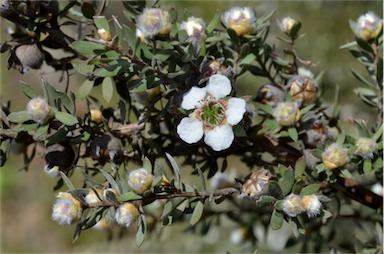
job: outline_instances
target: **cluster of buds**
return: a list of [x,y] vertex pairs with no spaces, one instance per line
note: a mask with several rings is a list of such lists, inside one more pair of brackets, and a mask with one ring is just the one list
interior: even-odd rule
[[225,27],[230,28],[234,30],[238,36],[248,35],[254,33],[256,30],[256,18],[255,11],[252,9],[248,7],[234,7],[222,14],[221,20]]
[[350,159],[348,152],[348,149],[344,148],[336,143],[332,144],[326,148],[322,154],[322,161],[326,168],[330,170],[332,170],[347,165]]
[[53,108],[48,104],[46,100],[40,97],[38,97],[30,100],[27,105],[27,111],[31,119],[36,122],[42,125],[47,123],[48,121],[52,119],[54,115],[53,110]]
[[70,193],[65,192],[61,192],[55,197],[57,198],[56,202],[53,207],[52,219],[58,223],[60,225],[70,225],[79,222],[81,218],[83,210],[83,206],[82,206],[81,202],[74,198]]
[[305,211],[309,218],[314,217],[320,214],[321,204],[321,203],[317,195],[303,195],[305,196],[301,197],[298,195],[294,194],[290,194],[284,199],[282,204],[283,212],[290,217],[296,217]]
[[293,102],[284,102],[277,104],[277,105],[274,111],[273,116],[277,122],[280,126],[291,126],[293,125],[300,120],[301,116],[301,113],[297,103]]
[[129,173],[128,180],[128,184],[132,190],[138,194],[143,194],[143,193],[151,188],[153,180],[153,175],[149,173],[146,169],[142,168],[139,169],[135,170],[134,170]]

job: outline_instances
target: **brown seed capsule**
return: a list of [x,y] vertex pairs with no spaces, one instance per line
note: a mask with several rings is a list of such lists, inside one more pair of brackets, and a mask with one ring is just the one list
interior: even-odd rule
[[317,93],[318,87],[317,83],[315,80],[308,77],[298,76],[296,76],[289,81],[288,86],[289,92],[292,97],[293,100],[296,101],[301,102],[301,106],[304,106],[309,104],[315,101],[317,97]]

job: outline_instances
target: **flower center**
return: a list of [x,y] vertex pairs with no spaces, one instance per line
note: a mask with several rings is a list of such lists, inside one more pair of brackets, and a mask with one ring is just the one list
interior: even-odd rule
[[220,100],[220,101],[211,100],[207,102],[200,108],[198,115],[205,127],[210,127],[212,128],[223,123],[225,119],[225,107],[226,109],[225,101]]

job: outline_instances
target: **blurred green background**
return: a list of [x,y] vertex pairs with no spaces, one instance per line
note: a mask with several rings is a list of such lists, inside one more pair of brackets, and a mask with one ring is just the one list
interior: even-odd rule
[[[231,223],[226,223],[222,228],[211,231],[208,236],[203,238],[190,233],[182,233],[184,226],[174,225],[162,230],[161,237],[149,236],[141,249],[137,249],[132,238],[115,239],[111,242],[107,242],[107,234],[93,229],[83,232],[79,240],[73,244],[71,238],[75,227],[61,227],[52,222],[50,218],[51,208],[55,200],[52,189],[56,181],[43,174],[43,162],[40,155],[42,150],[38,153],[28,172],[18,170],[23,166],[22,157],[12,155],[6,165],[0,169],[1,177],[0,183],[1,199],[1,252],[42,252],[54,253],[61,252],[202,252],[223,252],[227,250],[231,252],[252,251],[248,245],[234,246],[229,241]],[[271,19],[271,28],[268,42],[277,46],[278,51],[282,52],[282,44],[275,35],[283,36],[276,23],[276,19],[290,16],[302,22],[301,32],[306,35],[297,42],[296,49],[302,59],[311,60],[318,65],[310,69],[315,75],[324,70],[325,72],[322,84],[326,101],[332,101],[336,85],[340,85],[344,117],[358,117],[369,122],[375,118],[372,110],[364,105],[353,93],[353,89],[361,85],[353,77],[350,71],[351,67],[364,73],[364,69],[354,59],[347,50],[339,50],[340,46],[355,39],[347,20],[355,20],[362,14],[371,11],[382,17],[383,7],[382,1],[159,1],[163,9],[176,8],[179,14],[179,22],[183,17],[183,13],[187,11],[198,17],[202,17],[208,23],[217,11],[223,12],[234,6],[250,6],[255,8],[257,17],[268,14],[273,10],[277,10]],[[20,81],[26,82],[41,92],[40,78],[44,78],[59,89],[64,89],[66,80],[59,82],[62,73],[55,73],[50,67],[39,70],[32,70],[26,75],[22,75],[15,69],[7,70],[7,54],[1,54],[0,102],[12,101],[12,111],[24,110],[27,100],[18,87]],[[247,75],[239,79],[244,94],[255,95],[257,88],[267,81],[260,79],[254,79]],[[120,1],[109,1],[106,16],[116,15],[123,24],[126,20],[122,12],[123,8]],[[6,29],[9,23],[1,19],[1,42],[8,40]],[[80,76],[71,77],[70,89],[76,90],[83,80]],[[236,169],[239,165],[233,160],[229,168]],[[95,89],[92,94],[100,98],[100,89]],[[75,186],[81,186],[80,181],[74,181]],[[134,236],[134,231],[128,234]]]

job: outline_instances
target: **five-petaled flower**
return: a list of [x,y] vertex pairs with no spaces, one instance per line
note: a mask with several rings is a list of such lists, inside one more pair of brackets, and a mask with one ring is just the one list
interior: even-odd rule
[[233,97],[228,100],[222,99],[229,95],[232,89],[230,80],[224,75],[215,74],[210,77],[207,86],[203,88],[193,87],[184,95],[181,107],[187,110],[195,110],[187,117],[183,118],[177,127],[177,132],[181,139],[190,144],[197,143],[204,135],[204,142],[216,151],[221,151],[230,147],[234,139],[234,135],[232,127],[241,121],[246,110],[246,102],[242,99]]

